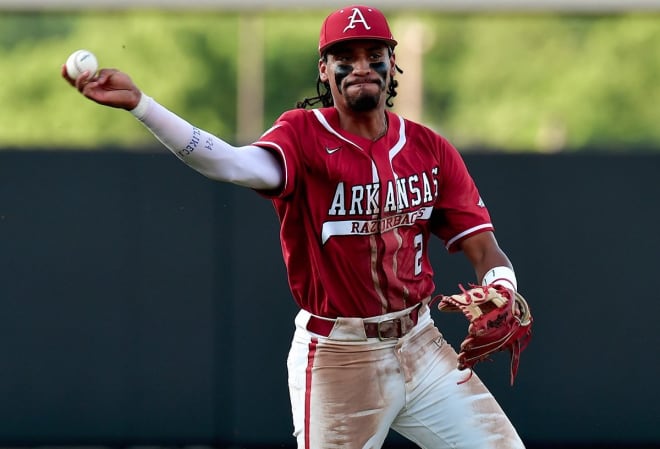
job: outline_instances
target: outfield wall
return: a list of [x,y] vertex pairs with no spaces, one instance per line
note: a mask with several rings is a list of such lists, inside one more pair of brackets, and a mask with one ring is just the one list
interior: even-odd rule
[[[165,152],[154,154],[0,151],[0,446],[47,445],[138,445],[142,444],[293,447],[285,362],[296,308],[288,292],[279,246],[276,216],[270,204],[252,191],[207,180]],[[659,333],[660,295],[657,287],[660,215],[659,155],[466,155],[466,160],[493,215],[499,242],[515,264],[521,291],[529,300],[536,320],[534,338],[522,359],[516,386],[509,388],[506,353],[479,370],[530,447],[540,444],[618,443],[660,445]],[[458,283],[473,280],[472,270],[460,255],[447,255],[437,241],[434,246],[438,291],[452,292]],[[461,317],[434,313],[449,342],[457,344],[466,329]]]

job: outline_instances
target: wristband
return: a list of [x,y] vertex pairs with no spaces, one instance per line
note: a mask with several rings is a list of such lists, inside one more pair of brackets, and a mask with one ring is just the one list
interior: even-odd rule
[[514,291],[517,291],[517,282],[516,277],[514,272],[511,268],[504,266],[498,266],[492,268],[487,271],[482,280],[482,285],[498,284],[511,289]]
[[137,105],[134,109],[128,111],[139,120],[143,118],[147,111],[151,98],[142,92],[140,99]]

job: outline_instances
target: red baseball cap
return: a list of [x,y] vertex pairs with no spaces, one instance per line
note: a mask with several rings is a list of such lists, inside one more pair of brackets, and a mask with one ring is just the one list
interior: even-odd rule
[[393,48],[397,45],[397,41],[393,37],[386,19],[383,13],[377,9],[372,7],[357,5],[353,5],[340,9],[330,14],[325,20],[321,28],[319,43],[319,53],[322,55],[331,45],[343,41],[358,39],[368,39],[381,40],[385,42]]

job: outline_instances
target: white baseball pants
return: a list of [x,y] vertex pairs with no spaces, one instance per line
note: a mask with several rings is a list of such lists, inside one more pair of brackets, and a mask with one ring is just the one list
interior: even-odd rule
[[299,449],[381,449],[390,427],[424,449],[525,449],[521,439],[501,408],[475,373],[467,383],[456,385],[470,373],[456,370],[457,353],[443,338],[432,320],[429,309],[425,306],[415,327],[401,339],[380,341],[377,337],[359,341],[346,339],[346,335],[360,335],[355,332],[323,337],[305,330],[310,314],[302,310],[295,319],[296,328],[288,359],[289,385],[295,435]]

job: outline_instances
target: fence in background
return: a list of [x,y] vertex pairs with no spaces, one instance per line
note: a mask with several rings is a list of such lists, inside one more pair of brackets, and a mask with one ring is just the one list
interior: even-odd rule
[[[206,180],[168,154],[0,152],[0,412],[0,446],[47,445],[193,445],[290,447],[292,443],[285,362],[296,308],[288,292],[279,246],[277,223],[271,204],[251,191]],[[660,211],[657,155],[470,155],[465,158],[491,211],[499,241],[516,266],[521,290],[529,300],[536,318],[533,341],[523,355],[516,387],[508,387],[508,357],[505,353],[479,371],[529,445],[590,444],[660,445],[659,359],[647,355],[660,346],[656,321],[660,307],[654,283],[658,270]],[[474,277],[461,255],[447,255],[439,243],[434,246],[438,291],[450,292]],[[463,319],[438,313],[434,315],[449,341],[456,345],[466,330]],[[391,445],[402,440],[392,435]]]

